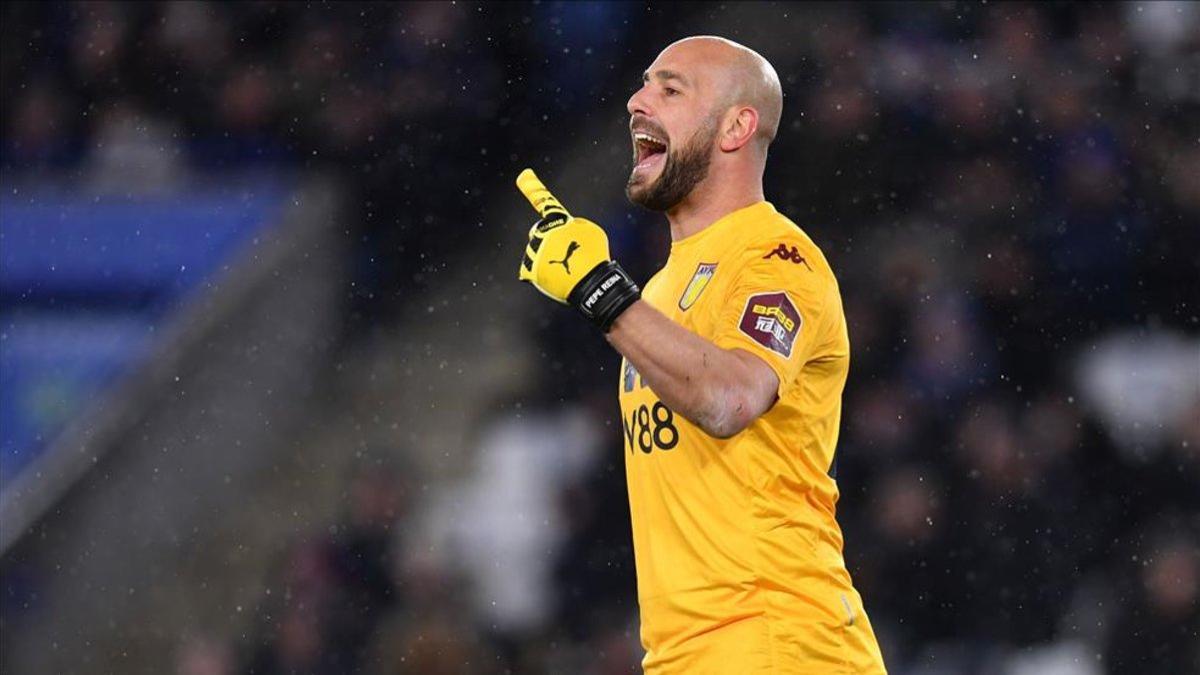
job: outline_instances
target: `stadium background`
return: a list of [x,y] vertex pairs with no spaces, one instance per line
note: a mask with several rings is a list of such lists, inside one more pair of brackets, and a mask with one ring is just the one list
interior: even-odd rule
[[5,3],[0,13],[0,301],[0,669],[5,673],[631,673],[640,657],[615,387],[616,357],[584,323],[513,280],[530,213],[511,184],[519,169],[533,165],[571,207],[608,227],[616,257],[641,281],[664,259],[668,239],[659,217],[630,207],[621,194],[630,159],[624,104],[657,51],[677,36],[713,32],[745,42],[772,60],[784,81],[785,119],[766,174],[768,198],[811,233],[840,275],[854,350],[838,462],[847,557],[894,673],[1200,673],[1200,20],[1200,4],[657,4],[51,3]]

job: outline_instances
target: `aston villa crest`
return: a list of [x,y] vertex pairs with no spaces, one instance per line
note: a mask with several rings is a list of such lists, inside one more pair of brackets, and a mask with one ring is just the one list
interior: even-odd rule
[[694,304],[711,280],[715,272],[718,263],[700,263],[697,269],[682,295],[678,304],[681,310],[686,311]]

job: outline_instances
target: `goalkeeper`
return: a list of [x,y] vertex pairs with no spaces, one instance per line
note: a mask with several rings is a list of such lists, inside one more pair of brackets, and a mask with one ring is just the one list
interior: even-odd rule
[[646,673],[881,673],[885,670],[873,631],[845,566],[835,508],[838,497],[835,452],[850,351],[838,284],[822,253],[803,231],[764,200],[762,179],[769,148],[780,123],[783,96],[774,68],[756,52],[722,38],[692,37],[672,44],[659,55],[628,102],[634,163],[626,188],[630,201],[666,214],[672,238],[669,260],[641,290],[610,257],[604,230],[588,220],[572,217],[527,170],[517,184],[543,216],[533,229],[518,276],[552,298],[577,308],[624,357],[619,388]]

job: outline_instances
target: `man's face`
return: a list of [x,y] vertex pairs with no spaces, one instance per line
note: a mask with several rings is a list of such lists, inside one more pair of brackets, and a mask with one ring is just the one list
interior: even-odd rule
[[706,79],[701,62],[704,56],[698,45],[684,43],[671,46],[659,56],[646,72],[641,89],[634,93],[627,105],[631,117],[630,126],[633,145],[633,167],[625,190],[630,201],[656,211],[667,211],[686,198],[707,175],[719,130],[720,114],[714,103],[714,83]]

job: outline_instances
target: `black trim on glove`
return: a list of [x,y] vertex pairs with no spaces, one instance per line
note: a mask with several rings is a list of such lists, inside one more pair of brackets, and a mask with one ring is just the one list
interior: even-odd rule
[[607,334],[619,315],[640,298],[640,288],[616,262],[609,260],[598,265],[576,285],[567,298],[568,303],[578,309],[582,315]]

